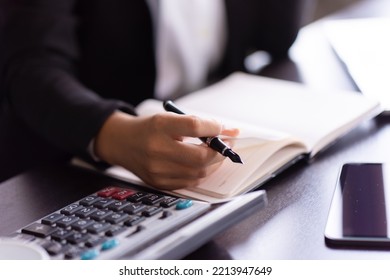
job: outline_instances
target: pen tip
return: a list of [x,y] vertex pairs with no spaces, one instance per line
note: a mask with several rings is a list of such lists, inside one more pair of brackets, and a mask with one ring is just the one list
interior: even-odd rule
[[230,152],[226,155],[231,159],[232,162],[237,163],[243,164],[243,162],[238,154],[237,154],[231,150],[228,151]]

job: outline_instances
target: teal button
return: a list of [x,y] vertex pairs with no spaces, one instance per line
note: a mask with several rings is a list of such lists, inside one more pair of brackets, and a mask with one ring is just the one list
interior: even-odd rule
[[176,204],[176,208],[177,210],[181,210],[186,209],[192,206],[194,201],[186,199],[188,200],[181,200]]
[[119,244],[119,241],[116,239],[112,239],[108,240],[102,244],[101,248],[103,251],[111,249],[115,247]]
[[91,260],[95,258],[99,255],[99,251],[97,250],[91,250],[84,252],[81,256],[81,260]]

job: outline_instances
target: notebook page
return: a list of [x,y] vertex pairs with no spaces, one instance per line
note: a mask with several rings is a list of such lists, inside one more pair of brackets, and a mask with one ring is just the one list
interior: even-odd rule
[[241,73],[235,73],[224,80],[212,86],[181,98],[176,102],[179,106],[201,111],[212,112],[217,115],[232,119],[255,126],[282,131],[297,138],[301,139],[310,151],[318,143],[326,144],[322,139],[334,138],[340,128],[361,116],[368,111],[369,112],[378,107],[378,102],[364,97],[354,92],[341,91],[335,92],[322,92],[317,89],[314,90],[297,83],[267,78]]

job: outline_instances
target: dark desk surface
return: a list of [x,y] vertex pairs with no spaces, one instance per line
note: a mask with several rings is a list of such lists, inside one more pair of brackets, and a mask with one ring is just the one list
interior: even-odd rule
[[[220,259],[224,258],[245,259],[390,259],[390,251],[369,250],[333,249],[327,247],[324,241],[324,230],[338,172],[344,162],[382,162],[390,160],[390,118],[379,118],[363,124],[318,156],[310,164],[302,162],[292,167],[276,178],[266,184],[263,188],[267,190],[269,202],[267,208],[254,214],[239,224],[220,234],[187,258],[193,259]],[[263,69],[259,74],[267,76],[302,82],[311,86],[329,89],[355,89],[352,82],[330,48],[321,31],[321,21],[309,25],[302,29],[297,41],[291,51],[291,60],[281,61]],[[53,169],[52,173],[58,172],[58,176],[66,186],[69,182],[69,188],[49,188],[46,183],[44,189],[26,187],[26,183],[43,181],[45,177],[28,176],[23,182],[12,180],[13,188],[7,188],[7,183],[2,185],[0,189],[0,235],[8,233],[76,199],[81,195],[86,195],[100,187],[89,183],[81,177],[77,185],[72,184],[69,176],[64,175],[65,170],[61,171]],[[390,16],[390,0],[367,0],[334,16],[339,17],[380,16]]]

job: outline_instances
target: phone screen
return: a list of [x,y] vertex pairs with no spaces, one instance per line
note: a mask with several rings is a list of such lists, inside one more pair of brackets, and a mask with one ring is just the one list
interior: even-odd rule
[[390,246],[390,165],[379,163],[351,163],[343,165],[339,175],[331,205],[325,232],[325,238],[328,244],[337,245]]

